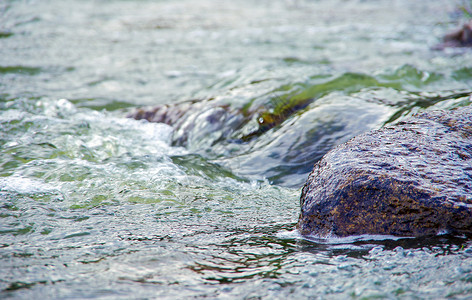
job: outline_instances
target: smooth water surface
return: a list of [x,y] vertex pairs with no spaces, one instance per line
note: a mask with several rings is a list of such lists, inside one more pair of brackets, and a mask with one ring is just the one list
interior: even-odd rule
[[[470,7],[466,1],[309,0],[239,1],[179,0],[175,1],[5,0],[0,5],[0,299],[20,299],[154,299],[222,298],[247,299],[362,299],[395,298],[422,299],[441,298],[464,299],[472,297],[472,244],[469,237],[440,236],[417,239],[372,236],[330,240],[302,239],[295,230],[298,215],[300,189],[313,164],[330,149],[356,135],[399,120],[419,111],[470,105],[472,89],[472,49],[431,50],[441,37],[467,20],[461,6]],[[172,126],[125,118],[138,107],[175,103],[188,100],[205,101],[204,109],[189,112],[195,119],[185,143],[175,143],[178,133]],[[213,106],[223,107],[245,121],[238,128],[230,123],[216,126],[203,117]],[[284,119],[267,130],[257,131],[262,121],[282,115]]]

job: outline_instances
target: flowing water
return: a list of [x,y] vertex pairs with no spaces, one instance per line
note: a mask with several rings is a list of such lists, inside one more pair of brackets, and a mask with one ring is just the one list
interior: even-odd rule
[[[468,237],[447,235],[414,239],[372,236],[325,240],[305,240],[296,233],[300,190],[311,167],[326,151],[358,134],[428,109],[449,109],[470,104],[472,89],[472,51],[468,49],[431,50],[443,35],[466,21],[468,2],[448,0],[413,1],[361,0],[220,0],[108,0],[2,0],[0,10],[0,298],[31,299],[153,299],[209,298],[214,299],[283,299],[472,298],[472,243]],[[175,103],[188,100],[204,103],[199,109],[189,108],[193,123],[184,134],[171,126],[125,118],[138,107]],[[237,126],[228,121],[214,125],[206,116],[214,107],[225,108],[226,117],[242,120]],[[184,143],[175,142],[180,133],[188,136]]]

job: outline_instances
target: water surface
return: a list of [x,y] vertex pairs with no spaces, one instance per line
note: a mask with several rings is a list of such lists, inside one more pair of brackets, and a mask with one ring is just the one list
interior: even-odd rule
[[[360,133],[397,121],[419,111],[470,105],[472,88],[472,51],[466,49],[431,50],[444,34],[457,27],[467,18],[460,10],[465,1],[357,1],[353,0],[235,1],[130,1],[29,0],[0,2],[0,268],[0,298],[31,299],[109,298],[113,299],[262,298],[364,299],[383,298],[470,298],[472,294],[472,244],[467,237],[438,236],[419,239],[360,237],[344,240],[303,240],[294,230],[298,215],[300,189],[312,165],[328,150]],[[124,118],[138,107],[175,103],[188,100],[204,101],[208,107],[225,106],[245,121],[243,127],[213,126],[209,123],[198,121],[184,144],[174,142],[179,133],[171,126]],[[241,138],[258,129],[260,116],[281,114],[292,104],[304,104],[290,111],[278,125],[241,142]],[[199,116],[203,110],[194,110],[189,114]]]

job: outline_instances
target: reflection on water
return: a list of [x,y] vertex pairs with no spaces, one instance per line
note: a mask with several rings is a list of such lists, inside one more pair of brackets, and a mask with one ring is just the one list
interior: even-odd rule
[[[463,1],[437,0],[425,2],[411,1],[229,1],[29,1],[0,1],[0,268],[0,298],[106,298],[117,299],[142,298],[314,298],[318,299],[427,298],[468,298],[472,293],[472,245],[469,237],[439,236],[413,239],[369,236],[325,240],[301,238],[294,230],[299,210],[299,190],[314,162],[332,148],[358,134],[394,122],[422,110],[447,109],[471,104],[472,52],[468,49],[431,50],[444,34],[459,25],[466,17],[458,8]],[[125,118],[139,107],[159,105],[178,107],[183,102],[194,103],[178,113],[178,124],[159,124]]]

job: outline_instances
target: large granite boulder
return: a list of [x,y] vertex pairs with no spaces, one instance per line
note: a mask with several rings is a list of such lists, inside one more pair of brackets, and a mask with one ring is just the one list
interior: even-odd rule
[[472,106],[449,111],[439,111],[427,112],[390,126],[358,136],[327,153],[315,166],[302,190],[301,199],[301,212],[297,226],[301,234],[322,237],[373,234],[408,236],[434,235],[447,232],[454,234],[472,234]]

